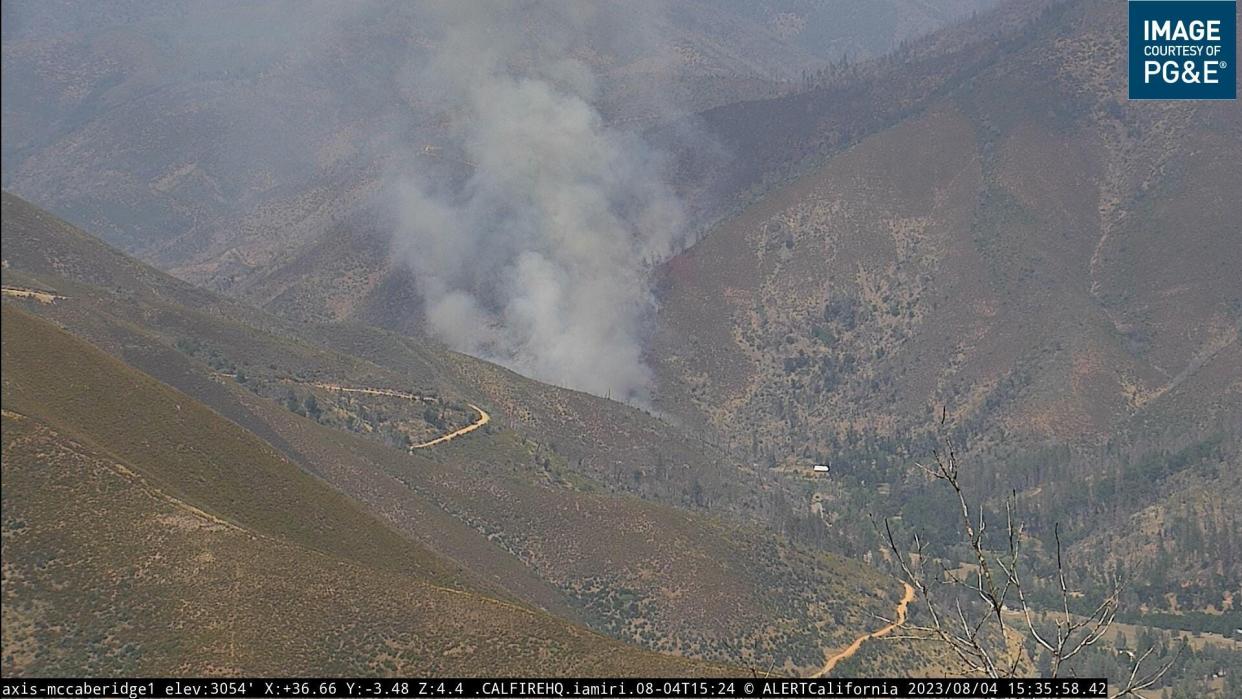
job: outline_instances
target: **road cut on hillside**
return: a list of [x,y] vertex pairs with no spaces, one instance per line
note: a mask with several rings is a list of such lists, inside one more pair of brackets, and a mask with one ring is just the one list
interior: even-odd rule
[[904,624],[907,617],[908,604],[914,599],[915,591],[913,587],[907,583],[903,583],[905,589],[903,597],[896,607],[896,617],[893,622],[877,630],[858,637],[848,646],[843,650],[828,658],[823,666],[810,677],[816,678],[821,677],[832,671],[840,662],[854,655],[867,640],[887,635]]
[[[468,403],[469,407],[478,413],[476,420],[469,425],[426,442],[411,445],[410,449],[422,449],[445,443],[481,428],[490,422],[490,415],[485,411],[476,405]],[[394,397],[414,401],[428,401],[432,398],[390,389],[376,388],[361,388],[347,387],[330,383],[309,383],[308,385],[329,390],[333,390],[343,392]]]
[[3,295],[17,298],[30,299],[46,304],[50,304],[58,300],[66,299],[67,297],[43,291],[18,287],[6,286],[2,286],[0,291]]

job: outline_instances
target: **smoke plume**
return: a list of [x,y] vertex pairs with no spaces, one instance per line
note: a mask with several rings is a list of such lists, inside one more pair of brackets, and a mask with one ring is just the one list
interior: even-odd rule
[[[644,400],[651,378],[642,358],[644,327],[655,306],[648,279],[651,265],[670,256],[685,227],[680,206],[662,179],[663,162],[636,134],[609,128],[592,104],[597,84],[589,66],[546,41],[525,45],[510,5],[462,3],[437,8],[444,30],[416,83],[427,99],[446,106],[454,125],[455,145],[474,169],[466,180],[448,188],[425,176],[406,176],[398,188],[398,246],[413,269],[422,296],[426,321],[434,333],[457,350],[498,362],[539,380],[621,399]],[[588,15],[561,17],[568,25],[592,21]],[[573,3],[561,3],[558,12],[575,12]]]

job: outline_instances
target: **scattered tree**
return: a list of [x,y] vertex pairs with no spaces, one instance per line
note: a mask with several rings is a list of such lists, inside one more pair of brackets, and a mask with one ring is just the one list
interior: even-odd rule
[[[962,535],[973,560],[964,573],[961,568],[950,570],[942,560],[930,554],[924,535],[914,532],[911,546],[900,546],[889,520],[885,517],[881,534],[902,578],[916,590],[927,621],[905,625],[910,634],[898,638],[935,640],[947,647],[970,671],[994,678],[1017,676],[1028,646],[1035,650],[1038,670],[1050,678],[1073,672],[1070,662],[1105,637],[1114,622],[1124,585],[1114,576],[1112,590],[1085,615],[1070,612],[1081,605],[1071,600],[1082,595],[1068,585],[1059,527],[1054,527],[1055,574],[1052,584],[1058,592],[1061,608],[1044,616],[1030,602],[1031,577],[1022,548],[1025,539],[1022,524],[1015,515],[1017,497],[1014,491],[1005,500],[1004,546],[997,552],[988,546],[988,517],[982,504],[973,504],[965,492],[956,445],[945,427],[946,413],[943,409],[937,430],[938,442],[931,464],[915,463],[931,480],[947,486],[956,502]],[[1113,692],[1114,697],[1134,696],[1161,681],[1178,658],[1144,669],[1158,647],[1150,642],[1142,652],[1135,652],[1128,675]]]

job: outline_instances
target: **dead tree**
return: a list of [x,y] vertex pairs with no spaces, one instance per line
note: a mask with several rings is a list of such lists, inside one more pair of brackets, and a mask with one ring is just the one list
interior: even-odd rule
[[[1023,528],[1015,514],[1017,495],[1012,491],[1005,501],[1006,547],[997,552],[984,545],[988,524],[982,504],[972,504],[963,489],[957,449],[945,428],[944,411],[938,426],[938,445],[931,464],[915,463],[931,480],[948,486],[956,497],[957,515],[974,559],[969,574],[952,571],[928,554],[925,540],[916,532],[909,547],[900,546],[886,517],[881,534],[905,581],[914,587],[926,612],[927,623],[906,623],[906,634],[889,638],[932,640],[948,647],[971,672],[997,679],[1018,676],[1025,642],[1029,640],[1049,655],[1051,677],[1073,671],[1067,663],[1103,638],[1114,622],[1124,584],[1113,578],[1111,592],[1087,615],[1072,614],[1070,599],[1078,595],[1067,583],[1059,526],[1054,528],[1055,550],[1055,581],[1062,604],[1044,616],[1031,607],[1026,582],[1031,574],[1022,564]],[[1178,656],[1146,672],[1142,667],[1155,650],[1155,645],[1134,657],[1132,667],[1122,686],[1114,690],[1113,697],[1135,696],[1155,684],[1170,671]],[[953,592],[952,603],[942,600],[937,591]],[[1053,629],[1036,626],[1050,617]],[[962,605],[963,596],[976,602]],[[1007,613],[1013,621],[1006,624]]]

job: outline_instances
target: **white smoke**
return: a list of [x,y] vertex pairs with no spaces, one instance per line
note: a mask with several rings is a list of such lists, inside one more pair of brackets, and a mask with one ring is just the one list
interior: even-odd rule
[[[543,41],[535,48],[507,38],[518,33],[507,5],[464,3],[439,8],[446,31],[417,82],[426,97],[444,105],[453,118],[458,146],[475,169],[465,183],[447,192],[422,178],[407,176],[399,187],[399,248],[411,266],[425,304],[424,315],[432,331],[455,349],[507,365],[536,379],[616,398],[644,400],[651,378],[642,358],[643,327],[654,307],[648,276],[652,264],[667,258],[685,230],[681,207],[662,181],[660,158],[635,135],[609,128],[592,105],[596,83],[588,66]],[[570,25],[591,19],[571,16]],[[571,2],[557,6],[573,13]]]

